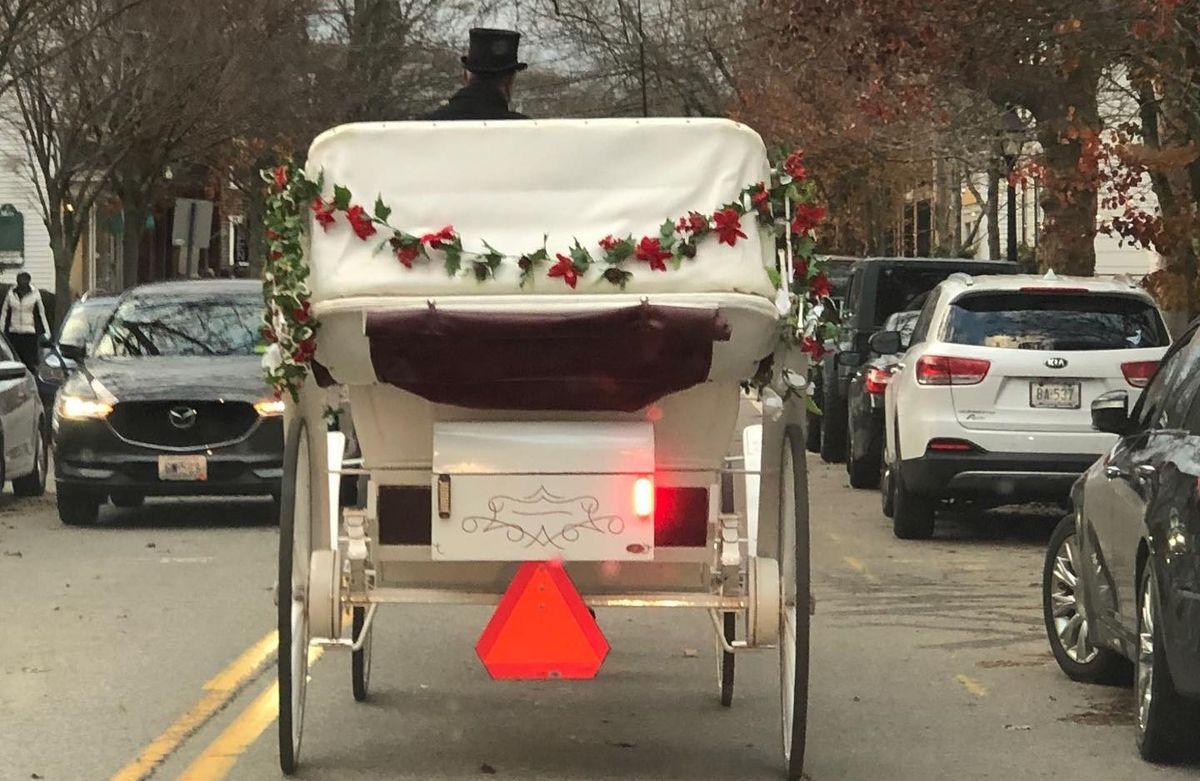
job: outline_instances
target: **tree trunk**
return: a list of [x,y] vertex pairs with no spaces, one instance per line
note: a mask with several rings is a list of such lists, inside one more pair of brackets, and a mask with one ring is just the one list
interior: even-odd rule
[[999,195],[1000,175],[998,161],[994,161],[989,165],[987,191],[987,201],[986,205],[988,233],[988,256],[990,260],[997,260],[1001,258],[999,207]]
[[136,198],[122,198],[122,210],[124,225],[122,240],[122,272],[120,282],[122,290],[136,285],[141,281],[139,276],[141,245],[145,225],[149,210],[147,205]]
[[62,237],[56,238],[52,235],[50,241],[54,263],[55,279],[55,311],[53,315],[55,327],[63,321],[68,310],[73,302],[70,284],[71,272],[74,259],[74,249],[66,247]]

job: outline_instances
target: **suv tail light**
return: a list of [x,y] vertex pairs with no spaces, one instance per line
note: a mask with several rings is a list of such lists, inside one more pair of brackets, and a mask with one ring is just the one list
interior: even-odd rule
[[1140,361],[1138,362],[1129,362],[1121,364],[1121,369],[1127,382],[1132,386],[1138,388],[1143,388],[1147,386],[1158,365],[1158,361]]
[[990,361],[981,359],[938,356],[922,356],[916,364],[916,377],[918,384],[939,386],[952,385],[977,385],[984,380],[990,370]]
[[929,441],[927,448],[928,451],[941,452],[969,452],[977,449],[976,445],[968,441],[954,438],[936,438]]
[[864,383],[865,388],[868,393],[874,395],[880,395],[884,394],[891,378],[891,370],[878,367],[870,367],[865,374]]

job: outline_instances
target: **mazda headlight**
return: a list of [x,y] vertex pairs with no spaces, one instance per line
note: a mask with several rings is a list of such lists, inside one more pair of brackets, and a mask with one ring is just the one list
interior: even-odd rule
[[93,398],[86,398],[74,395],[64,394],[58,395],[56,412],[62,418],[72,420],[95,419],[105,419],[113,410],[113,405]]

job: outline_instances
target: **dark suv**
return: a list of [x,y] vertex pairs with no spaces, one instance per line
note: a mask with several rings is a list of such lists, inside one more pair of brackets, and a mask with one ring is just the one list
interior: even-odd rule
[[1017,265],[1007,261],[985,261],[958,259],[903,258],[867,258],[854,264],[849,277],[848,289],[840,314],[839,336],[829,353],[823,358],[820,372],[813,379],[815,399],[821,410],[820,414],[810,414],[808,442],[811,450],[819,450],[824,461],[831,463],[844,461],[847,449],[848,391],[850,381],[861,364],[870,358],[869,339],[892,314],[910,309],[917,300],[953,273],[961,272],[973,275],[1019,273]]
[[[266,385],[260,368],[262,304],[261,282],[223,280],[162,283],[137,287],[124,294],[88,356],[65,382],[57,398],[53,420],[57,505],[62,522],[75,526],[95,523],[100,505],[108,497],[118,506],[135,506],[151,495],[279,495],[283,445],[281,418],[283,407]],[[84,356],[71,351],[66,357],[79,361]]]

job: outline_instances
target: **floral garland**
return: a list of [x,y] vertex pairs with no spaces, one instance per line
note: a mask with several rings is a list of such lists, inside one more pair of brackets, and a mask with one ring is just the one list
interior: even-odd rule
[[[565,252],[552,251],[545,246],[518,255],[502,253],[481,239],[482,250],[468,250],[451,224],[435,232],[417,235],[391,225],[392,209],[378,196],[370,212],[344,186],[334,185],[332,198],[324,197],[324,176],[313,182],[293,159],[261,172],[268,187],[265,223],[269,254],[264,273],[265,312],[263,335],[268,344],[263,360],[266,377],[280,398],[286,392],[295,400],[314,356],[319,325],[310,308],[309,269],[303,257],[303,236],[308,216],[326,232],[343,219],[361,241],[379,241],[377,252],[388,251],[405,269],[440,262],[450,276],[471,275],[481,283],[493,278],[500,267],[509,263],[519,270],[522,289],[542,275],[574,289],[593,268],[601,268],[596,284],[606,283],[623,290],[638,268],[653,273],[676,269],[696,256],[699,242],[712,239],[732,247],[748,237],[742,219],[749,216],[758,221],[760,229],[792,244],[794,275],[785,288],[777,270],[768,270],[780,295],[778,301],[783,320],[782,338],[817,357],[822,348],[819,335],[806,334],[801,319],[805,302],[814,303],[829,295],[832,289],[820,262],[815,259],[813,232],[827,211],[816,203],[816,188],[806,175],[803,150],[796,150],[774,169],[770,181],[748,185],[735,200],[707,214],[694,211],[662,223],[657,236],[603,236],[591,250],[576,238]],[[761,387],[770,377],[760,376],[748,381]]]

